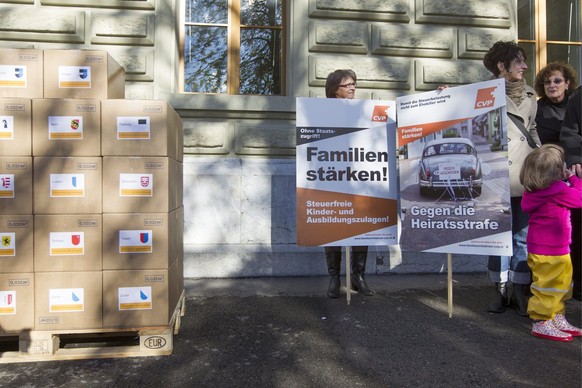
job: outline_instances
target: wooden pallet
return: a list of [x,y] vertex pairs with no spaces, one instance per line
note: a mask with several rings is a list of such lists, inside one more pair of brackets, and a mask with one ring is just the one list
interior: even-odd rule
[[62,360],[155,356],[170,355],[173,350],[173,335],[178,334],[180,327],[181,319],[185,314],[185,295],[183,291],[169,324],[165,326],[159,326],[131,328],[76,330],[40,331],[29,331],[16,334],[5,334],[0,337],[0,364],[23,362],[32,362]]

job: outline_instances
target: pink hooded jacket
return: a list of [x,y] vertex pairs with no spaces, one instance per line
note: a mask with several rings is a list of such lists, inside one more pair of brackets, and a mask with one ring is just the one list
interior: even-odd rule
[[582,208],[582,180],[572,175],[569,180],[571,186],[562,181],[555,182],[545,189],[532,192],[524,192],[521,204],[523,211],[529,214],[529,225],[527,237],[527,248],[529,253],[553,256],[569,254],[569,246],[571,242],[571,230],[570,209],[577,208]]

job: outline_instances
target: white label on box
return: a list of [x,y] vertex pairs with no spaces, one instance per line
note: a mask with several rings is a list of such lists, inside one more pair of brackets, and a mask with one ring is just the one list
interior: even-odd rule
[[0,174],[0,199],[3,198],[14,198],[15,194],[14,183],[14,174]]
[[23,65],[0,65],[0,87],[4,87],[27,88],[27,67]]
[[84,232],[49,232],[49,246],[50,256],[63,255],[84,255]]
[[48,140],[72,140],[83,139],[83,120],[82,116],[48,116]]
[[58,82],[59,88],[91,88],[91,66],[58,66]]
[[150,117],[144,116],[140,117],[131,116],[125,117],[117,116],[117,140],[149,140],[151,137],[150,121]]
[[16,291],[0,291],[0,315],[16,315]]
[[120,188],[119,195],[123,197],[125,196],[148,197],[153,196],[153,174],[131,174],[121,173],[120,176],[119,186]]
[[14,140],[14,117],[12,116],[0,116],[0,140]]
[[50,198],[67,197],[85,197],[85,183],[84,174],[50,174]]
[[153,253],[153,230],[119,230],[119,253],[123,254],[130,253]]
[[72,289],[49,289],[49,312],[80,312],[84,311],[84,288],[74,288]]
[[9,232],[0,232],[0,257],[11,256],[15,256],[16,246],[16,242],[15,233]]
[[119,311],[128,310],[139,310],[152,309],[153,304],[152,301],[152,291],[151,287],[123,287],[118,289],[118,307]]

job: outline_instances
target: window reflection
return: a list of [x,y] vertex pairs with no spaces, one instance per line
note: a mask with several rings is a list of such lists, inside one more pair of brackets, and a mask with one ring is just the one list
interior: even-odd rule
[[582,54],[580,46],[566,45],[548,44],[548,58],[551,58],[552,61],[559,61],[571,64],[575,69],[580,69],[581,67],[580,59]]
[[282,23],[282,10],[281,1],[275,0],[241,0],[241,24],[251,26],[280,26]]
[[534,32],[534,7],[533,0],[518,0],[518,35],[519,39],[531,40],[535,39]]
[[227,29],[223,27],[187,27],[185,37],[184,70],[184,92],[191,92],[216,93],[226,93],[227,66],[227,46],[226,48]]
[[246,29],[241,32],[240,86],[240,94],[281,94],[281,49],[282,45],[280,32],[272,30],[252,29]]
[[546,4],[547,20],[546,18],[547,32],[547,39],[557,41],[581,41],[580,30],[580,16],[579,0],[547,0]]

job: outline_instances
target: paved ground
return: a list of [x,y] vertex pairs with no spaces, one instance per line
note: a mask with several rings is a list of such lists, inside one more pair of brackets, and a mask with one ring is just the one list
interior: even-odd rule
[[[344,299],[330,300],[323,296],[327,281],[326,277],[187,281],[186,315],[182,321],[180,332],[174,339],[174,353],[170,356],[95,360],[5,364],[0,365],[0,386],[7,387],[350,387],[580,387],[582,359],[582,338],[570,343],[559,343],[535,338],[529,334],[530,321],[510,310],[502,314],[487,314],[485,307],[494,292],[483,274],[454,276],[453,297],[454,307],[452,319],[448,317],[446,275],[393,275],[369,277],[369,283],[379,292],[374,297],[365,297],[354,294],[349,307]],[[569,301],[566,314],[572,323],[580,325],[582,320],[581,302]]]

